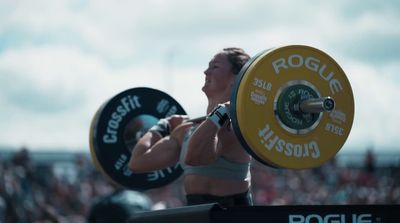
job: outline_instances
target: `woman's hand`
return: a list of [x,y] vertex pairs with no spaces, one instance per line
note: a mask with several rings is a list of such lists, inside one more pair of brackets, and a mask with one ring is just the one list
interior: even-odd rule
[[190,118],[186,115],[173,115],[171,116],[170,116],[164,119],[166,119],[169,123],[171,133],[177,126],[178,126]]
[[193,123],[191,122],[183,122],[183,123],[179,125],[175,128],[172,131],[170,135],[170,139],[171,138],[177,141],[179,147],[180,146],[181,146],[184,139],[186,133],[188,129],[189,128],[193,126]]

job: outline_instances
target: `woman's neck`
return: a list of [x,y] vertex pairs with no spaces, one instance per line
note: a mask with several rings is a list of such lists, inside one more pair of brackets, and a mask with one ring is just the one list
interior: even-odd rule
[[208,99],[207,114],[208,114],[219,104],[225,103],[226,102],[230,100],[230,98],[231,97],[223,95],[225,96],[215,97],[209,97]]

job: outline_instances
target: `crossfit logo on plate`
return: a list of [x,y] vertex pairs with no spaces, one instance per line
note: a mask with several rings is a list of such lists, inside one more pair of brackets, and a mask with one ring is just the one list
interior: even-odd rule
[[147,173],[147,180],[150,181],[156,181],[166,177],[174,173],[174,171],[175,171],[180,168],[180,164],[178,163],[174,166],[165,168],[165,169],[155,171]]
[[108,121],[106,133],[103,136],[103,142],[108,144],[115,143],[116,143],[118,139],[117,134],[120,123],[127,114],[132,111],[136,109],[141,107],[141,105],[139,101],[139,97],[135,95],[133,96],[129,95],[125,97],[123,97],[120,101],[120,105],[118,105]]
[[318,144],[316,141],[311,141],[305,144],[297,144],[290,142],[286,141],[274,133],[274,132],[267,123],[264,128],[259,130],[258,135],[260,139],[261,144],[263,144],[266,149],[270,151],[274,149],[276,151],[285,155],[284,156],[301,158],[310,156],[314,159],[318,159],[320,156],[320,152]]

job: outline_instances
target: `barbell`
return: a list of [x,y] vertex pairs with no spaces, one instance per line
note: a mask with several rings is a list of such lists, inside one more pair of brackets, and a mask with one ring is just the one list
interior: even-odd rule
[[[276,168],[299,169],[313,168],[319,166],[336,155],[347,139],[351,129],[354,117],[354,100],[351,86],[344,72],[334,59],[322,51],[309,46],[299,45],[289,45],[264,51],[251,58],[240,71],[235,80],[230,100],[231,105],[229,111],[232,127],[243,148],[254,158],[262,163]],[[89,140],[91,157],[97,169],[115,184],[135,190],[144,190],[164,186],[178,178],[183,172],[179,164],[160,170],[139,174],[131,172],[128,167],[132,149],[140,137],[160,119],[176,114],[187,114],[182,106],[167,93],[149,87],[139,87],[125,90],[105,102],[96,112],[91,123]],[[206,116],[190,120],[194,122],[202,122]]]

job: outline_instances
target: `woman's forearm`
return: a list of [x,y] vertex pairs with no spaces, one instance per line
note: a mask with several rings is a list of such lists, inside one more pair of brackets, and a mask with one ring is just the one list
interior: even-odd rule
[[206,120],[195,130],[190,139],[188,146],[187,153],[185,159],[186,164],[191,165],[205,165],[210,163],[216,160],[218,156],[218,152],[217,148],[218,144],[217,135],[218,129],[216,125],[210,120]]

